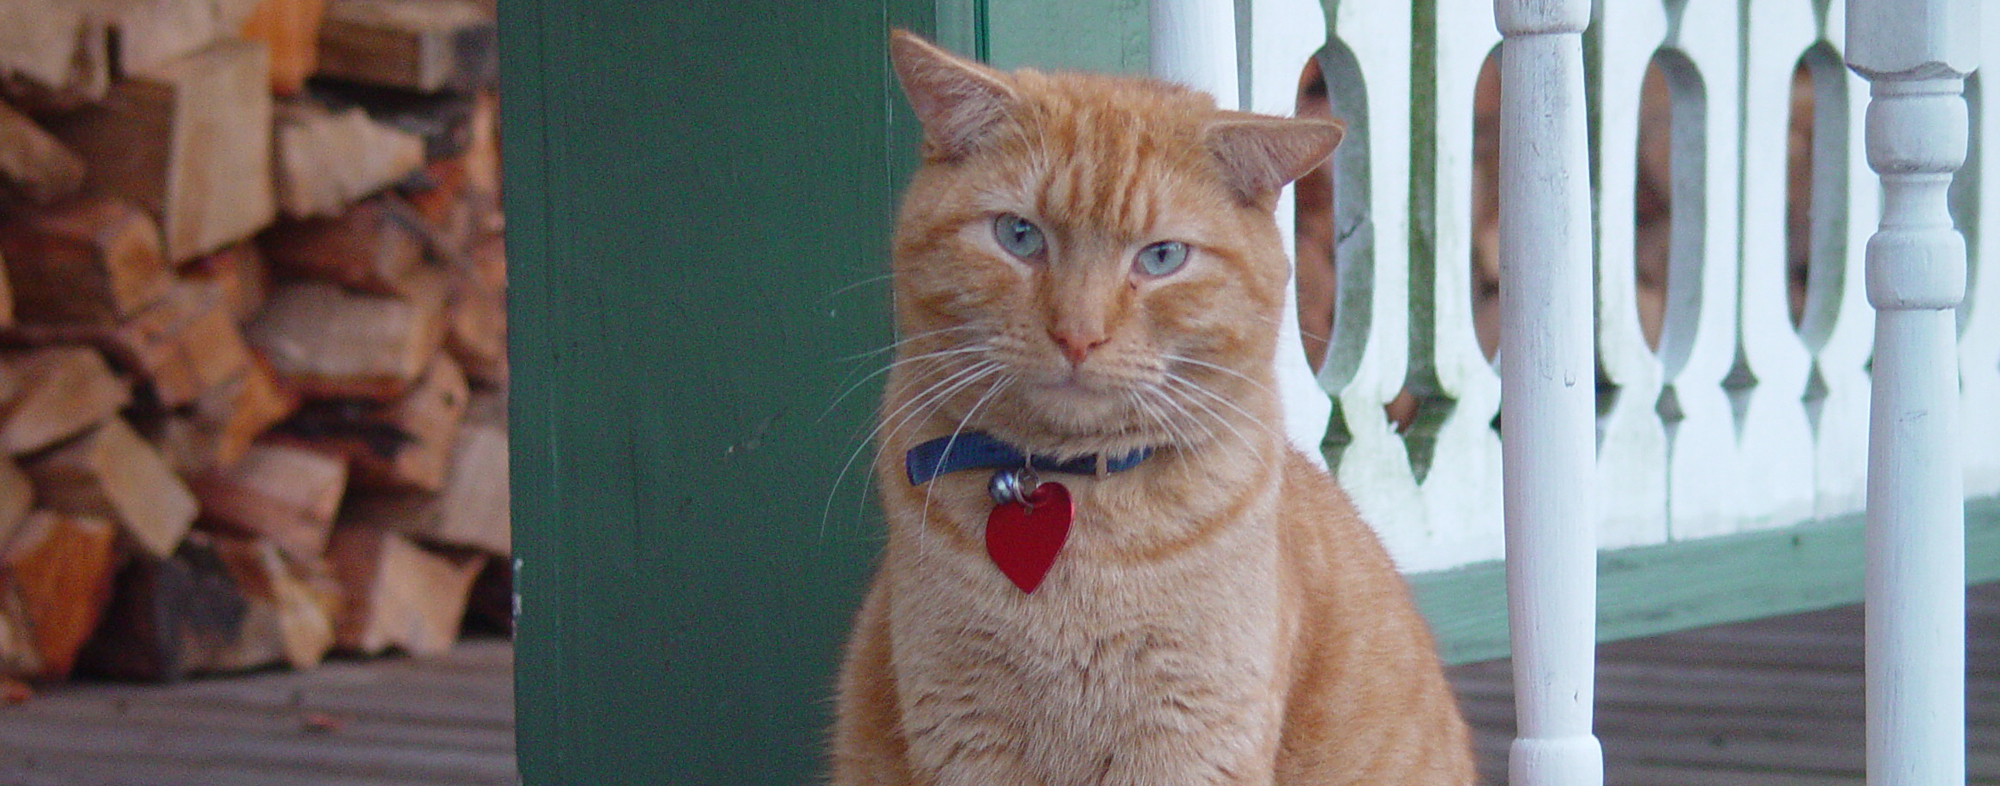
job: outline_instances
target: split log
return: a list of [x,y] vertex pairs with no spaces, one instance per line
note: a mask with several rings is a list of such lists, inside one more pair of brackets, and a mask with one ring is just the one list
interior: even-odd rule
[[279,206],[283,213],[291,218],[334,217],[359,200],[387,188],[423,166],[424,140],[419,136],[376,122],[360,109],[352,107],[336,112],[308,99],[279,104],[277,115],[275,173]]
[[21,216],[0,226],[0,258],[4,258],[10,312],[28,323],[74,323],[104,325],[120,321],[155,303],[164,293],[171,275],[163,258],[157,223],[140,209],[122,200],[91,198]]
[[260,243],[275,272],[297,277],[332,281],[358,291],[386,295],[403,294],[409,286],[424,286],[425,282],[410,275],[423,260],[424,242],[419,219],[394,196],[382,196],[356,204],[353,208],[335,217],[283,222],[263,234]]
[[185,280],[206,282],[218,287],[235,321],[241,323],[253,318],[265,302],[269,286],[268,266],[256,244],[246,242],[232,245],[214,253],[199,258],[182,269],[182,276]]
[[426,94],[358,84],[317,79],[309,83],[308,92],[312,97],[336,109],[359,106],[377,121],[424,138],[426,160],[438,160],[461,155],[471,148],[476,99],[469,94],[453,92]]
[[4,333],[9,341],[40,345],[60,343],[88,343],[104,351],[122,370],[138,375],[159,404],[174,408],[191,402],[203,393],[241,374],[250,362],[249,352],[218,286],[196,281],[173,281],[159,302],[120,324],[108,327],[65,325],[24,325]]
[[235,37],[255,8],[256,0],[115,0],[98,3],[99,13],[106,17],[117,36],[116,54],[118,74],[145,74],[166,68],[176,61]]
[[130,384],[115,376],[98,352],[88,347],[62,346],[5,355],[5,359],[19,381],[19,390],[0,410],[0,452],[16,456],[35,452],[83,432],[100,423],[114,418],[117,412],[131,402]]
[[203,394],[243,374],[250,364],[250,354],[219,287],[194,282],[175,282],[164,301],[118,329],[106,350],[138,372],[149,384],[159,402],[171,407],[191,402]]
[[167,415],[158,423],[155,438],[170,464],[184,477],[192,477],[205,472],[232,467],[246,455],[254,440],[290,415],[298,406],[297,398],[279,387],[271,371],[262,364],[253,362],[237,377],[203,394],[191,406]]
[[199,665],[213,662],[241,637],[248,609],[241,589],[210,541],[197,532],[170,557],[142,556],[129,562],[117,575],[111,607],[79,658],[78,671],[109,678],[143,681],[176,681],[194,673]]
[[0,89],[12,103],[32,112],[68,111],[104,99],[110,87],[112,70],[108,30],[100,16],[74,0],[15,0],[0,4]]
[[440,347],[443,334],[443,283],[435,271],[418,269],[401,297],[360,294],[326,282],[295,282],[277,287],[263,312],[246,328],[249,341],[264,353],[280,376],[308,397],[392,400],[408,392]]
[[175,264],[248,237],[270,221],[275,213],[271,180],[271,97],[267,86],[268,56],[262,43],[227,40],[116,85],[108,101],[53,120],[50,130],[76,150],[89,166],[87,189],[128,198],[150,211],[161,224],[165,257]]
[[467,423],[458,436],[442,489],[438,492],[414,491],[356,493],[342,515],[342,522],[388,527],[433,544],[470,548],[505,558],[511,552],[508,439],[504,420]]
[[26,467],[41,505],[65,513],[102,516],[118,524],[132,543],[149,555],[162,558],[173,553],[197,515],[197,503],[191,492],[154,448],[146,442],[121,418],[112,418],[89,433],[29,462]]
[[241,31],[244,38],[261,41],[269,47],[271,52],[270,84],[273,94],[282,97],[294,96],[301,91],[306,80],[317,68],[319,30],[324,12],[324,0],[261,0],[245,22]]
[[350,459],[353,481],[359,485],[375,488],[435,491],[442,489],[457,435],[470,397],[465,376],[449,358],[440,354],[406,395],[387,403],[364,400],[332,400],[307,403],[280,431],[315,448],[339,453]]
[[345,491],[348,472],[345,458],[305,448],[279,444],[257,444],[231,468],[211,470],[193,479],[190,485],[200,503],[199,525],[206,528],[266,539],[298,560],[317,559],[324,551]]
[[237,671],[281,663],[296,669],[308,669],[322,661],[334,644],[334,620],[339,608],[339,589],[328,574],[316,576],[288,557],[271,541],[220,537],[212,538],[213,547],[246,602],[242,624],[234,640],[200,662],[189,664],[196,673]]
[[76,194],[83,187],[85,168],[82,159],[29,118],[4,104],[0,104],[0,203],[29,203],[46,205]]
[[467,92],[491,86],[497,81],[498,67],[496,26],[493,17],[474,5],[456,0],[330,0],[321,31],[319,76],[425,93],[447,91]]
[[393,647],[418,656],[447,651],[457,639],[472,584],[486,559],[479,554],[428,549],[392,530],[366,526],[343,526],[336,528],[326,557],[344,590],[344,608],[336,626],[336,646],[343,651],[377,655]]
[[499,128],[500,98],[497,90],[487,89],[476,94],[470,122],[468,147],[465,156],[468,185],[474,191],[498,196],[502,190],[502,173]]
[[421,222],[433,257],[451,267],[463,266],[464,257],[481,231],[480,208],[468,186],[465,156],[461,155],[432,161],[399,185],[398,189]]
[[485,387],[503,387],[506,383],[508,374],[506,299],[504,293],[461,292],[450,305],[446,347],[451,357],[461,365],[469,379]]
[[113,579],[117,568],[116,529],[108,522],[92,516],[71,516],[38,510],[24,520],[21,530],[0,552],[0,626],[13,635],[0,637],[0,672],[13,677],[56,680],[67,677],[111,601]]
[[508,377],[506,280],[504,246],[501,236],[495,234],[475,245],[465,257],[465,267],[457,272],[447,313],[446,348],[472,381],[487,387],[503,387]]
[[28,477],[11,458],[0,457],[0,554],[4,552],[22,528],[33,502],[33,489]]

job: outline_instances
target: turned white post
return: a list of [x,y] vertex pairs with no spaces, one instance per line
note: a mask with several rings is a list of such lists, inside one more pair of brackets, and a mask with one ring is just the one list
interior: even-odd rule
[[1601,748],[1592,731],[1596,573],[1592,243],[1582,33],[1591,18],[1590,0],[1495,0],[1495,16],[1501,33],[1500,224],[1503,475],[1509,605],[1518,734],[1510,750],[1509,782],[1518,786],[1597,786],[1603,779]]
[[1965,781],[1963,479],[1957,442],[1958,384],[1955,308],[1965,296],[1966,248],[1948,213],[1947,190],[1954,172],[1964,161],[1969,130],[1963,78],[1977,66],[1977,0],[1847,0],[1846,55],[1849,65],[1872,84],[1865,129],[1869,164],[1881,177],[1884,199],[1880,228],[1866,246],[1866,289],[1876,315],[1866,514],[1866,642],[1868,783],[1872,786],[1957,786]]
[[1241,107],[1238,76],[1235,0],[1153,0],[1149,7],[1151,73],[1155,78],[1184,85],[1213,95],[1221,108],[1234,110]]

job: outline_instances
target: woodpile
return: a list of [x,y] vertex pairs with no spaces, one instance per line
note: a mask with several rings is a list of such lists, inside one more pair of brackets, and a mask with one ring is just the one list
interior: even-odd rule
[[12,0],[0,13],[0,586],[0,679],[57,680],[78,672],[143,681],[274,666],[309,669],[329,654],[431,653],[450,647],[466,623],[505,630],[511,579],[507,480],[505,262],[500,232],[495,30],[490,3],[462,0]]

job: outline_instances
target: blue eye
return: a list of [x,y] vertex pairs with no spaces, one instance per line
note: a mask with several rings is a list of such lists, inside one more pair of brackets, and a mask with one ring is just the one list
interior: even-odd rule
[[1045,248],[1045,241],[1041,229],[1033,223],[1018,215],[1010,213],[1003,213],[995,218],[993,226],[995,238],[1000,246],[1010,254],[1023,259],[1034,257],[1042,253]]
[[1173,273],[1184,265],[1189,255],[1189,250],[1186,244],[1176,241],[1164,241],[1149,245],[1140,250],[1136,258],[1136,265],[1141,272],[1153,276],[1163,276]]

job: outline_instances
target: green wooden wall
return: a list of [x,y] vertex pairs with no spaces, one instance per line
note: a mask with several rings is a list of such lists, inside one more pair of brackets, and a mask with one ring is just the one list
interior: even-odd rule
[[915,129],[886,65],[887,28],[932,29],[931,0],[750,0],[732,3],[662,3],[649,0],[501,0],[506,188],[511,278],[513,473],[519,602],[517,692],[522,777],[528,785],[801,784],[817,778],[836,652],[878,548],[876,517],[860,504],[861,474],[830,490],[841,463],[862,441],[880,387],[870,382],[829,412],[827,407],[880,359],[839,360],[888,343],[886,248],[896,193],[914,163]]

